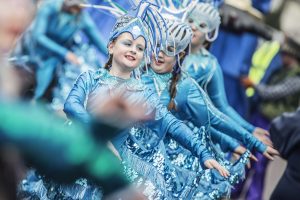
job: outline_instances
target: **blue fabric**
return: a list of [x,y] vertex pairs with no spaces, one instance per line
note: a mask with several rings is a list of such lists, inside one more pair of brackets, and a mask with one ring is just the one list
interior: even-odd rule
[[[150,89],[146,87],[139,81],[133,78],[127,79],[123,79],[112,76],[104,69],[100,69],[95,72],[88,72],[84,73],[79,77],[66,102],[64,110],[68,117],[86,122],[89,122],[96,107],[101,103],[97,98],[108,95],[118,95],[118,92],[122,91],[122,97],[126,98],[133,106],[137,104],[144,103],[146,110],[145,114],[150,116],[154,114],[153,120],[139,124],[130,129],[128,136],[123,145],[119,145],[120,140],[124,141],[124,135],[120,134],[114,141],[123,160],[127,170],[130,171],[130,178],[134,180],[141,175],[143,179],[149,180],[153,183],[161,196],[171,199],[178,197],[186,198],[190,199],[200,191],[203,195],[208,194],[213,191],[214,195],[222,195],[229,190],[229,183],[223,178],[212,170],[206,171],[206,175],[199,177],[195,172],[184,172],[173,167],[167,158],[162,140],[167,133],[180,144],[190,150],[196,156],[205,161],[211,156],[207,154],[207,149],[200,143],[189,128],[185,124],[174,117],[160,102],[156,94]],[[213,176],[214,184],[206,184],[212,181]]]
[[239,144],[236,140],[229,136],[223,133],[212,127],[210,128],[211,134],[211,138],[214,143],[220,145],[222,151],[225,152],[231,152],[235,150],[239,145]]
[[44,66],[36,70],[36,77],[37,85],[34,96],[34,99],[38,99],[43,96],[48,87],[52,81],[53,79],[53,75],[55,71],[56,67],[59,63],[59,61],[57,58],[53,57],[51,58],[50,58],[46,61],[44,61],[43,65]]
[[249,105],[247,97],[245,94],[245,90],[243,86],[241,86],[240,79],[236,79],[229,76],[225,74],[223,74],[224,76],[225,89],[227,96],[228,101],[231,107],[233,107],[239,114],[240,115],[245,118],[248,117],[248,107]]
[[[215,55],[221,66],[224,74],[225,88],[229,103],[241,116],[245,117],[248,109],[247,108],[248,106],[247,99],[244,93],[244,89],[240,82],[239,78],[243,75],[247,75],[251,66],[251,62],[252,56],[256,48],[257,44],[257,36],[246,32],[241,34],[237,34],[232,32],[228,32],[221,28],[219,32],[219,35],[215,42],[212,45],[210,50],[214,56]],[[265,13],[269,10],[271,0],[252,0],[253,6],[258,9]]]
[[186,57],[183,65],[185,70],[191,77],[195,79],[198,83],[207,93],[210,99],[213,103],[215,107],[251,133],[254,131],[255,127],[243,119],[229,104],[226,95],[224,85],[224,80],[222,71],[220,66],[216,58],[210,53],[203,48],[197,53],[191,54]]
[[[61,11],[63,0],[59,0],[54,2],[50,1],[44,2],[39,9],[32,31],[32,41],[34,45],[32,46],[35,56],[38,57],[38,74],[37,91],[35,95],[36,99],[41,97],[53,78],[54,70],[59,63],[63,63],[67,53],[73,44],[73,37],[80,29],[87,35],[90,40],[90,42],[96,46],[100,52],[105,53],[107,52],[106,45],[101,38],[102,37],[90,17],[87,12],[83,11],[77,16]],[[53,68],[48,70],[42,69],[49,67]],[[48,61],[49,57],[52,61]]]
[[[203,170],[201,174],[200,174],[177,167],[171,164],[166,155],[166,151],[162,140],[155,148],[145,149],[141,149],[138,143],[136,143],[131,140],[127,140],[127,143],[123,150],[121,155],[124,165],[126,166],[125,171],[131,180],[137,181],[140,186],[142,182],[141,188],[149,199],[196,199],[199,197],[204,200],[218,199],[226,195],[230,188],[229,181],[225,180],[215,169],[209,170],[211,169]],[[139,135],[138,131],[137,133],[133,133],[135,136]],[[238,174],[235,170],[234,177]],[[142,133],[148,135],[146,131]],[[239,171],[241,171],[241,167]]]
[[100,51],[106,52],[106,43],[104,46],[100,34],[94,25],[88,13],[82,11],[78,16],[74,15],[61,11],[63,0],[57,0],[59,1],[52,2],[52,1],[42,4],[37,14],[36,20],[34,24],[33,30],[33,38],[39,47],[44,47],[38,51],[42,56],[50,52],[60,56],[61,58],[65,58],[66,52],[67,52],[68,44],[78,30],[83,30],[86,35],[91,39],[93,44],[95,44]]
[[267,13],[270,9],[271,4],[271,0],[252,0],[252,3],[253,7],[259,10],[264,13]]
[[269,82],[270,77],[276,70],[280,69],[283,65],[282,57],[281,56],[281,52],[279,51],[273,58],[266,71],[265,72],[265,73],[261,81],[259,82],[262,83],[267,83],[268,80]]
[[[104,43],[107,44],[108,43],[108,39],[110,35],[110,33],[116,21],[116,19],[115,17],[110,15],[105,12],[99,11],[98,9],[92,8],[87,9],[91,16],[94,20],[99,30],[101,30],[101,34],[102,34],[104,39]],[[125,1],[117,0],[113,2],[115,2],[118,3],[121,7],[127,10],[128,10],[130,6],[129,1]],[[105,3],[103,0],[90,0],[89,2],[92,4],[98,5],[102,4],[101,5]]]
[[[186,120],[191,122],[198,127],[205,126],[208,128],[211,126],[220,131],[240,141],[250,149],[254,147],[259,151],[263,153],[266,149],[266,146],[251,135],[248,131],[244,129],[232,120],[215,108],[209,98],[203,90],[198,86],[197,82],[192,79],[188,77],[184,77],[178,82],[177,87],[177,94],[175,98],[175,102],[177,111],[174,113],[179,119]],[[159,82],[159,78],[155,78],[160,75],[155,74],[152,70],[149,70],[149,73],[143,76],[144,83],[149,87],[157,90],[158,88],[156,83]],[[161,101],[164,105],[168,105],[170,101],[170,97],[168,87],[162,88],[160,97]],[[159,91],[156,92],[160,93]]]
[[[212,147],[209,143],[210,139],[203,139],[207,134],[203,133],[202,127],[205,125],[209,126],[210,116],[212,114],[209,103],[205,101],[207,97],[204,92],[200,92],[201,88],[187,76],[181,78],[177,85],[177,94],[175,99],[176,109],[172,111],[179,119],[188,121],[188,125],[193,131],[195,135],[199,135],[197,142],[206,143],[207,148],[211,150]],[[188,152],[182,150],[178,144],[167,138],[164,142],[166,146],[168,155],[169,158],[174,165],[190,170],[197,171],[203,173],[197,166],[197,160],[193,159]],[[153,88],[160,95],[161,101],[164,105],[168,105],[170,98],[168,91],[169,83],[168,85],[171,75],[169,74],[156,74],[150,68],[147,73],[143,74],[142,79],[147,86]],[[237,175],[235,180],[229,181],[233,184],[236,184],[242,177],[244,166],[238,161],[234,166],[228,162],[219,154],[214,154],[214,155],[219,163],[229,169],[230,173]],[[235,149],[239,144],[235,142],[232,138],[213,128],[211,130],[212,139],[218,143],[223,147],[227,147],[231,150]],[[212,119],[211,124],[216,124],[216,120]],[[218,122],[222,121],[220,118],[216,117]],[[239,171],[239,173],[235,172]]]
[[210,50],[214,56],[215,55],[219,62],[221,67],[224,74],[225,92],[226,90],[227,98],[229,103],[241,116],[245,117],[247,112],[247,106],[248,106],[244,88],[240,83],[240,77],[243,75],[247,75],[251,64],[251,59],[254,52],[256,48],[257,42],[257,37],[249,33],[238,34],[230,32],[220,29],[219,36],[216,41],[212,45]]
[[[64,110],[68,117],[87,123],[89,123],[91,119],[91,115],[99,103],[98,98],[112,93],[112,88],[119,87],[118,89],[123,89],[127,92],[123,96],[130,101],[133,106],[136,105],[141,104],[146,101],[147,103],[146,115],[155,114],[155,119],[147,123],[147,125],[153,132],[157,134],[159,140],[160,139],[164,138],[167,132],[176,140],[185,147],[191,150],[193,154],[200,158],[206,159],[211,156],[205,154],[205,147],[198,143],[191,130],[182,122],[178,120],[168,111],[166,107],[159,103],[159,99],[151,89],[147,88],[138,81],[133,78],[127,80],[111,76],[105,69],[100,69],[96,72],[87,72],[82,74],[77,80],[66,101]],[[87,99],[87,106],[85,109],[85,102]],[[155,144],[159,144],[155,140]]]
[[248,33],[238,34],[231,32],[226,31],[221,28],[218,37],[212,45],[209,51],[216,57],[219,62],[224,74],[226,74],[234,78],[238,78],[244,74],[248,74],[249,68],[251,66],[251,62],[252,56],[256,48],[257,44],[257,38],[255,35]]
[[[266,84],[269,80],[272,74],[277,70],[281,68],[282,65],[283,67],[282,58],[280,52],[278,52],[274,57],[268,67],[263,77],[260,82],[261,83]],[[258,94],[256,93],[254,93],[254,95],[251,99],[251,111],[254,112],[258,112],[256,105],[259,103],[260,103],[260,98]],[[255,110],[257,111],[252,111]]]

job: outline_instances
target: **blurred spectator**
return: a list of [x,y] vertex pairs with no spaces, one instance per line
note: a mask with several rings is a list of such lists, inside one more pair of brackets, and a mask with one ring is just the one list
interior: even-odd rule
[[[0,172],[0,182],[1,188],[7,188],[1,192],[11,197],[17,194],[16,190],[18,181],[22,178],[21,173],[25,171],[20,158],[24,159],[27,166],[34,167],[42,174],[48,175],[48,178],[67,183],[77,178],[84,177],[89,178],[97,184],[102,186],[103,192],[110,193],[122,188],[130,183],[123,177],[121,164],[106,147],[105,140],[101,140],[101,133],[106,131],[112,134],[114,130],[97,123],[97,130],[102,132],[96,132],[97,137],[93,137],[88,129],[78,124],[70,126],[65,126],[62,119],[60,119],[37,106],[29,106],[25,104],[0,101],[1,108],[0,115],[1,122],[0,125],[0,138],[1,156],[0,161],[1,165]],[[7,197],[6,199],[17,199]],[[31,117],[27,117],[29,112]],[[109,162],[110,167],[106,167]],[[112,176],[115,181],[111,181]],[[34,189],[39,191],[39,188]]]
[[279,200],[283,199],[294,200],[299,199],[300,183],[300,129],[300,124],[299,126],[300,118],[300,108],[296,112],[292,113],[285,113],[272,121],[270,130],[271,138],[273,142],[276,149],[278,149],[283,159],[287,159],[287,166],[282,177],[273,192],[270,199],[273,200]]
[[[261,18],[263,14],[269,11],[271,0],[224,0],[225,4],[222,6],[227,6],[228,10],[221,7],[221,12],[224,17],[222,19],[223,27],[221,27],[219,35],[215,42],[212,43],[210,51],[217,57],[223,72],[224,77],[225,89],[229,104],[243,117],[247,118],[248,106],[248,102],[245,94],[245,90],[240,82],[240,77],[247,75],[250,67],[253,54],[257,47],[258,41],[258,37],[262,36],[268,39],[271,37],[266,28],[261,23]],[[257,200],[262,199],[263,183],[266,163],[262,157],[258,154],[255,154],[261,162],[253,164],[253,168],[255,173],[248,181],[247,186],[243,191],[243,185],[238,186],[232,194],[232,198],[237,198],[244,190],[245,194],[242,198],[250,200]],[[260,124],[252,123],[256,126],[266,128]]]
[[37,13],[36,19],[29,31],[25,34],[20,52],[16,52],[17,56],[29,55],[29,63],[33,64],[36,68],[37,87],[35,91],[34,99],[38,99],[42,98],[49,86],[53,80],[57,66],[64,63],[66,61],[76,66],[80,66],[81,62],[77,55],[71,51],[72,46],[74,46],[74,36],[78,31],[82,30],[90,40],[91,43],[95,45],[100,52],[106,53],[106,46],[103,42],[99,31],[87,12],[84,11],[80,6],[81,3],[85,3],[85,0],[58,0],[54,1],[46,1],[42,2]]
[[281,49],[280,54],[282,58],[282,66],[271,74],[268,81],[264,83],[255,84],[251,79],[247,78],[241,79],[245,87],[253,87],[258,95],[262,100],[260,107],[261,113],[270,120],[278,116],[284,112],[291,112],[296,110],[299,105],[300,97],[300,64],[299,66],[300,56],[299,52],[300,50],[300,45],[290,38],[289,37],[284,44]]
[[[218,37],[211,47],[210,51],[217,57],[223,72],[224,76],[225,88],[229,103],[241,116],[245,117],[247,112],[247,100],[245,94],[244,89],[240,83],[240,77],[248,74],[248,71],[251,65],[251,58],[257,46],[257,40],[258,38],[256,34],[249,32],[245,26],[241,26],[243,20],[237,20],[241,17],[246,18],[252,15],[262,15],[262,12],[267,12],[269,9],[270,0],[252,1],[252,7],[250,1],[244,0],[226,0],[224,6],[228,4],[240,10],[240,12],[233,12],[234,16],[230,17],[224,17],[223,20],[229,19],[227,20],[235,19],[232,23],[227,23],[231,28],[226,27],[227,28],[222,27]],[[230,25],[235,23],[237,25]],[[224,25],[226,24],[224,20]],[[235,30],[231,29],[236,28]],[[248,13],[244,14],[241,13]]]
[[[271,42],[263,42],[253,56],[252,61],[252,66],[249,74],[251,81],[244,79],[241,80],[246,85],[250,84],[255,85],[259,84],[262,87],[260,92],[252,88],[247,89],[247,94],[250,98],[250,110],[251,112],[250,117],[251,122],[258,126],[264,127],[265,129],[269,129],[270,119],[283,112],[284,109],[288,109],[295,110],[299,104],[295,100],[297,97],[293,100],[287,100],[290,101],[295,101],[293,106],[288,105],[289,103],[282,99],[273,101],[268,100],[264,100],[260,97],[264,96],[266,97],[276,90],[283,95],[290,91],[285,91],[282,93],[278,90],[279,82],[284,83],[284,74],[296,73],[298,66],[291,71],[286,69],[290,67],[282,67],[285,66],[295,66],[298,61],[296,52],[298,52],[297,42],[290,39],[283,40],[289,37],[283,37],[282,33],[280,38],[278,32],[273,30],[273,37]],[[296,17],[299,12],[299,4],[292,1],[283,1],[279,2],[275,11],[268,15],[266,21],[276,28],[280,28],[282,30],[294,39],[298,39],[294,36],[297,31],[298,22],[299,18]],[[252,170],[252,175],[253,183],[256,182],[257,188],[261,188],[261,191],[264,186],[265,168],[268,162],[262,158],[259,158],[260,162],[258,164],[254,162],[254,170]],[[252,199],[260,199],[263,197],[258,198],[255,194],[257,194],[254,187],[250,187],[249,192],[253,197],[257,197]],[[291,3],[294,11],[297,10],[297,12],[293,12],[285,7],[292,7],[290,6],[285,6]],[[297,90],[296,85],[293,85],[292,90]],[[270,85],[271,78],[273,83]],[[268,89],[264,86],[270,86]],[[282,106],[283,103],[287,106]],[[264,93],[267,89],[268,92]],[[279,76],[280,73],[282,77]]]
[[[15,45],[21,34],[24,30],[29,24],[34,16],[35,12],[35,7],[32,0],[12,0],[7,2],[4,0],[0,0],[0,37],[0,51],[1,57],[8,54]],[[11,12],[15,10],[19,10],[12,15]]]
[[[9,65],[7,59],[12,48],[14,47],[20,36],[30,23],[34,16],[36,8],[32,0],[12,0],[10,1],[0,0],[0,62],[0,97],[4,97],[8,98],[9,96],[14,97],[19,93],[20,80],[15,78],[15,73]],[[12,15],[12,11],[18,11],[13,13]]]

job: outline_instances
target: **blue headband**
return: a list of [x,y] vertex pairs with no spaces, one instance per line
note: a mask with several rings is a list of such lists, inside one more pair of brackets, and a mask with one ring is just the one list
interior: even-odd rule
[[110,34],[109,43],[115,39],[120,35],[123,33],[127,32],[131,34],[134,40],[141,36],[142,37],[144,38],[146,43],[147,43],[148,39],[148,35],[146,29],[145,31],[144,25],[140,18],[134,18],[130,16],[123,16],[118,19],[111,33]]

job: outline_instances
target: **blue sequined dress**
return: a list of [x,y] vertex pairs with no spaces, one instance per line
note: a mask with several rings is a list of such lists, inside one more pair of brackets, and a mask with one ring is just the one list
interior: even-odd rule
[[[263,145],[244,130],[242,129],[231,120],[221,113],[214,107],[205,93],[197,84],[194,80],[184,73],[183,73],[177,84],[177,94],[174,100],[176,105],[176,110],[173,110],[173,114],[178,118],[185,121],[195,134],[195,135],[201,143],[206,145],[211,154],[224,166],[228,168],[232,175],[229,183],[233,184],[237,183],[244,174],[244,165],[247,159],[242,159],[233,165],[225,159],[222,153],[212,142],[221,146],[221,149],[233,151],[239,144],[237,141],[216,129],[220,129],[238,139],[250,148],[254,147],[259,149],[264,150],[264,145]],[[200,172],[203,168],[198,163],[198,159],[174,140],[167,135],[165,142],[168,156],[172,164],[190,170]],[[142,77],[143,82],[149,87],[154,89],[160,97],[161,103],[167,106],[170,100],[169,90],[170,79],[172,75],[170,73],[164,74],[157,74],[150,69],[147,74],[146,72]],[[249,151],[245,154],[249,155]]]
[[200,143],[198,139],[184,123],[176,118],[160,103],[159,99],[152,89],[148,88],[139,81],[133,78],[128,79],[124,79],[112,76],[105,69],[101,69],[95,72],[90,72],[84,73],[78,78],[65,103],[65,111],[68,117],[86,122],[89,122],[92,112],[99,104],[99,97],[109,95],[111,96],[120,94],[134,106],[143,103],[146,109],[145,115],[154,116],[151,120],[137,124],[128,130],[121,133],[112,141],[119,152],[125,167],[125,172],[137,186],[141,186],[149,199],[217,199],[227,194],[230,189],[230,184],[215,170],[204,170],[200,173],[183,169],[173,165],[167,157],[165,147],[163,140],[167,134],[180,144],[188,149],[193,155],[197,157],[202,164],[208,159],[213,158],[209,151],[207,151],[206,146]]

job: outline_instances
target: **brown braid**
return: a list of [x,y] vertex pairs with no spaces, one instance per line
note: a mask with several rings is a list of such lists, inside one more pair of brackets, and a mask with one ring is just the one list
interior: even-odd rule
[[181,73],[175,73],[173,72],[171,80],[171,84],[169,89],[170,97],[171,97],[170,101],[168,105],[168,110],[174,110],[172,109],[176,110],[176,107],[174,99],[175,99],[177,93],[177,89],[176,87],[177,83],[179,80],[181,76]]
[[[175,99],[177,92],[177,87],[176,89],[177,84],[181,77],[181,70],[178,63],[176,62],[175,68],[173,70],[172,75],[171,82],[169,90],[170,97],[170,101],[168,105],[168,110],[176,110]],[[188,52],[188,46],[184,51],[179,54],[180,60],[179,59],[180,64],[182,64],[187,53],[185,52]]]
[[104,69],[109,70],[112,64],[113,56],[111,53],[109,56],[109,58],[104,67]]

